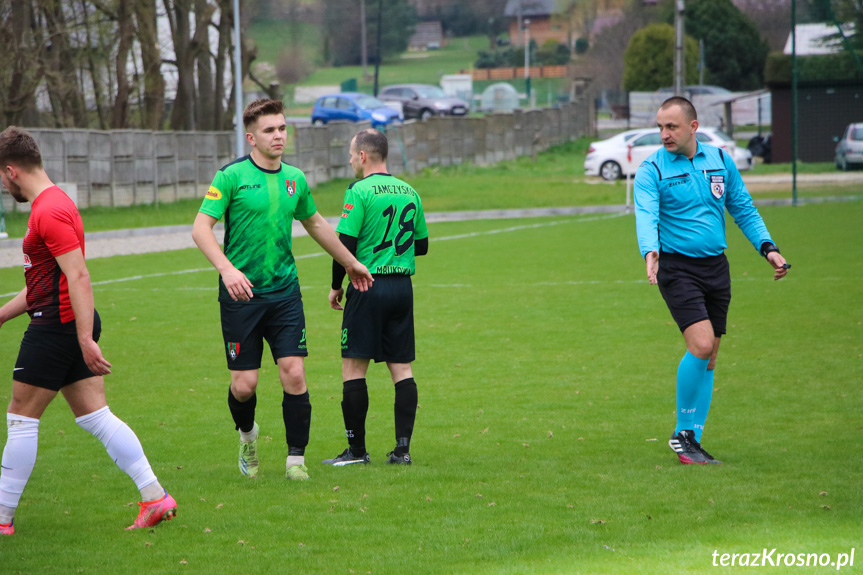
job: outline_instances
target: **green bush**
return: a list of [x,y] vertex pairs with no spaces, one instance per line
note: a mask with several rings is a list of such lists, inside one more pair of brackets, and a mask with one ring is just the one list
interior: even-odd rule
[[[812,82],[863,81],[863,72],[856,65],[855,61],[849,53],[825,55],[805,56],[797,56],[798,82],[803,83]],[[768,56],[765,66],[765,83],[770,84],[790,84],[792,80],[792,56],[779,52],[774,52]]]

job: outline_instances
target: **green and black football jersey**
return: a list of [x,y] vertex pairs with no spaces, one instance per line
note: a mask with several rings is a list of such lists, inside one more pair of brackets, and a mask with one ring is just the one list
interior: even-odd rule
[[[225,166],[218,171],[203,201],[200,212],[225,221],[224,253],[234,267],[243,272],[252,283],[254,296],[266,299],[276,299],[295,293],[298,288],[297,272],[292,251],[292,219],[303,220],[316,214],[316,208],[304,174],[301,170],[283,163],[279,170],[266,170],[257,165],[250,156],[245,156]],[[220,300],[229,301],[229,296],[220,277]]]
[[336,231],[357,238],[357,259],[368,268],[372,274],[387,274],[414,275],[415,269],[414,240],[429,237],[420,197],[411,186],[389,174],[373,174],[352,184],[345,193],[345,205]]

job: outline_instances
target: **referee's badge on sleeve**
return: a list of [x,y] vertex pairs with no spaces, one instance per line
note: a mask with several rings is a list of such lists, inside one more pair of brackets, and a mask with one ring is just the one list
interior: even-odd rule
[[710,185],[711,191],[713,195],[716,199],[721,199],[725,192],[725,175],[710,175]]

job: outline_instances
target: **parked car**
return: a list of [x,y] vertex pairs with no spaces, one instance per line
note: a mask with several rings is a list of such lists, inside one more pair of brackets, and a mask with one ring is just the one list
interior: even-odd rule
[[315,104],[312,114],[312,125],[323,125],[333,121],[348,121],[355,122],[370,120],[373,126],[380,127],[403,119],[399,112],[377,98],[366,94],[351,92],[346,92],[337,94],[325,95],[318,98]]
[[434,85],[420,84],[401,84],[384,87],[379,93],[379,99],[386,101],[396,101],[402,104],[405,118],[418,118],[424,121],[435,115],[445,115],[462,116],[468,113],[469,105],[463,99],[447,96],[442,89]]
[[837,143],[835,150],[835,164],[838,169],[846,170],[858,167],[863,167],[863,123],[852,123],[847,126],[841,138],[833,138]]
[[[584,166],[586,175],[600,175],[603,179],[612,181],[628,175],[634,175],[639,165],[648,157],[662,146],[659,130],[655,128],[646,128],[627,131],[605,140],[592,143],[589,147]],[[699,127],[696,136],[698,140],[721,148],[730,154],[739,170],[747,170],[752,168],[752,153],[737,146],[733,139],[717,127]]]

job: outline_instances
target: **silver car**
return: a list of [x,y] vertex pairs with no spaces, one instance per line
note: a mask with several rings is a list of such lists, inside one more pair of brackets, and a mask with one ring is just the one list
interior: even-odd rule
[[833,139],[837,142],[835,150],[835,164],[838,169],[847,170],[857,167],[863,167],[863,123],[853,123],[848,125],[842,137]]
[[384,101],[399,101],[402,105],[404,118],[418,118],[424,121],[433,116],[441,116],[445,115],[460,116],[467,115],[469,104],[462,99],[448,96],[438,86],[423,84],[401,84],[384,87],[378,94],[378,98]]

